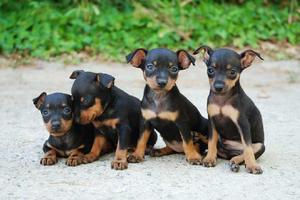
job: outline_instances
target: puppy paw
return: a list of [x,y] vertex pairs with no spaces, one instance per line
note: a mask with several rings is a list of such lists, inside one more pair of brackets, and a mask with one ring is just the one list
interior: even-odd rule
[[255,174],[262,174],[263,172],[263,171],[259,165],[253,165],[251,166],[246,166],[246,170],[248,173]]
[[40,160],[40,164],[45,166],[48,165],[53,165],[57,163],[57,157],[52,155],[49,155],[44,157]]
[[215,167],[216,163],[216,158],[212,157],[205,157],[203,160],[203,166],[208,167]]
[[139,163],[143,161],[144,160],[143,156],[138,155],[134,153],[133,153],[129,155],[127,159],[128,163]]
[[152,157],[158,157],[162,156],[161,150],[159,149],[152,149],[149,151],[149,155]]
[[201,158],[196,158],[194,159],[186,159],[189,164],[194,165],[202,165],[202,163]]
[[77,154],[76,156],[72,156],[68,157],[66,161],[66,165],[71,166],[75,166],[79,165],[83,163],[83,156],[78,156]]
[[232,172],[238,172],[240,168],[239,164],[237,164],[234,162],[230,161],[229,163],[230,169]]
[[201,156],[199,154],[195,153],[195,155],[189,156],[188,155],[186,159],[189,164],[194,165],[201,165],[202,163]]
[[87,153],[89,154],[85,154],[82,159],[82,162],[85,164],[93,162],[99,158],[94,154],[92,153]]
[[126,161],[122,160],[113,160],[111,163],[111,168],[115,170],[123,170],[128,168],[128,162],[125,160]]

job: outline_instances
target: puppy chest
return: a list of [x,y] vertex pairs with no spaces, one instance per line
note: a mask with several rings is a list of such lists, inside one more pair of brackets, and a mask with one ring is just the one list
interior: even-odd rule
[[226,105],[228,104],[223,105],[213,104],[208,104],[207,110],[209,117],[216,117],[220,120],[221,120],[222,122],[223,118],[228,118],[234,122],[236,124],[237,124],[239,116],[240,116],[240,112],[235,108],[231,105]]
[[178,117],[178,111],[171,111],[154,108],[150,109],[145,108],[147,109],[142,109],[142,114],[144,118],[144,119],[149,120],[153,119],[157,119],[171,121],[175,121]]

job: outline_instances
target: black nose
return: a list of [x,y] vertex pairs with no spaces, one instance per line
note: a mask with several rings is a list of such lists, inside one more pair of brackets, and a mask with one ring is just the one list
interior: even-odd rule
[[157,84],[160,85],[158,86],[162,88],[166,86],[167,82],[167,80],[165,79],[157,79]]
[[214,85],[214,87],[217,92],[221,92],[223,89],[225,85],[224,82],[215,82]]
[[55,121],[51,123],[53,124],[51,126],[53,127],[51,127],[54,131],[58,131],[61,127],[61,125],[59,121]]

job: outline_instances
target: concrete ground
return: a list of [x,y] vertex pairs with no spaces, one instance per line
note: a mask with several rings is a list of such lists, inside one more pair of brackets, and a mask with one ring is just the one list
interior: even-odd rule
[[[110,169],[110,163],[113,158],[112,154],[104,156],[98,161],[93,163],[76,167],[69,167],[65,165],[64,159],[60,159],[58,164],[48,167],[42,166],[38,163],[42,155],[42,145],[47,136],[40,114],[32,104],[32,99],[44,91],[49,93],[59,91],[69,93],[73,81],[68,78],[73,70],[78,69],[110,73],[116,77],[116,85],[128,92],[141,98],[144,85],[141,71],[124,64],[83,63],[78,66],[67,66],[57,63],[49,63],[40,61],[28,68],[6,68],[0,69],[0,119],[1,126],[0,137],[0,199],[80,199],[84,198],[95,199],[209,199],[300,199],[300,63],[296,61],[272,61],[256,62],[242,74],[241,80],[243,88],[254,101],[262,113],[264,123],[266,143],[266,152],[258,161],[265,172],[261,175],[247,174],[243,166],[239,173],[234,173],[229,170],[228,161],[219,159],[216,168],[205,168],[201,166],[190,166],[185,160],[184,155],[174,155],[157,158],[146,157],[145,162],[138,164],[130,164],[128,170],[122,171],[115,171]],[[205,105],[209,89],[204,65],[198,62],[197,66],[192,66],[187,70],[181,72],[178,83],[181,92],[189,98],[199,109],[203,115],[207,116]],[[157,142],[157,147],[162,147],[163,143],[161,139]]]

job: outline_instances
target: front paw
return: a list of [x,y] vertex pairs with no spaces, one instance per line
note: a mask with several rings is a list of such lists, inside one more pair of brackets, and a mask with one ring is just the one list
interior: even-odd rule
[[230,170],[233,172],[238,172],[240,168],[239,164],[234,163],[236,162],[231,161],[229,162],[230,168]]
[[201,156],[198,154],[196,154],[192,156],[187,156],[187,158],[186,159],[189,164],[194,165],[201,165],[202,163]]
[[149,155],[152,157],[158,157],[162,156],[160,149],[154,149],[154,148],[150,150]]
[[93,162],[99,158],[94,154],[92,153],[87,153],[89,154],[85,154],[82,159],[82,162],[85,164]]
[[246,169],[248,173],[255,174],[262,174],[263,172],[263,171],[259,165],[253,165],[251,166],[246,166]]
[[51,155],[43,157],[40,161],[40,164],[45,166],[48,165],[53,165],[57,163],[57,159],[56,156]]
[[111,168],[117,170],[123,170],[128,168],[128,162],[125,160],[126,161],[122,160],[113,160],[111,163]]
[[83,163],[83,156],[78,156],[78,155],[76,156],[72,156],[68,157],[66,161],[66,165],[71,166],[75,166],[79,165]]
[[203,160],[203,166],[208,167],[215,167],[216,163],[216,157],[210,157],[206,156]]
[[139,163],[143,161],[144,160],[143,156],[133,153],[134,154],[130,154],[127,159],[128,162],[131,163]]

